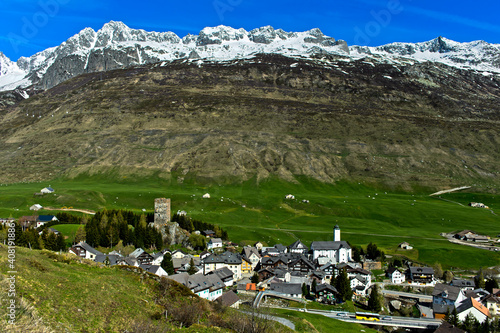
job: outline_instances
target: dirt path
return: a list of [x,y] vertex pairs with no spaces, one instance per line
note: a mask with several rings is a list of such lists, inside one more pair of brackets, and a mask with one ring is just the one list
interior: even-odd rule
[[44,207],[43,209],[51,211],[72,211],[79,212],[92,215],[95,215],[96,213],[95,211],[83,209],[65,208],[60,208]]
[[472,187],[470,186],[461,186],[463,187],[454,188],[452,189],[439,191],[429,195],[430,196],[441,195],[439,194],[449,193],[465,189],[468,189]]

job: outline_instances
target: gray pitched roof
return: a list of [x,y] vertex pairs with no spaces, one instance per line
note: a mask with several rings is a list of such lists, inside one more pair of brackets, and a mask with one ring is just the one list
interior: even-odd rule
[[130,253],[129,257],[131,257],[136,258],[140,256],[144,251],[142,248],[138,248],[135,250],[131,253]]
[[216,301],[221,303],[222,305],[227,306],[231,306],[236,303],[240,300],[238,296],[232,291],[228,291],[216,299]]
[[308,250],[309,248],[299,240],[296,241],[289,246],[290,249],[306,249]]
[[475,282],[472,280],[453,279],[450,284],[457,287],[462,288],[468,287],[475,288]]
[[234,274],[233,273],[229,268],[225,267],[209,272],[208,274],[214,274],[218,276],[221,280],[232,279]]
[[122,257],[118,255],[108,254],[99,254],[98,256],[97,254],[94,260],[96,262],[105,263],[106,257],[109,259],[109,265],[112,266],[117,264],[117,261],[121,259]]
[[457,299],[461,291],[459,287],[438,283],[434,288],[432,295],[434,297],[440,297],[454,301]]
[[434,269],[431,267],[422,267],[410,266],[409,268],[411,273],[414,274],[434,274]]
[[316,286],[316,292],[320,292],[326,290],[334,293],[338,293],[337,289],[333,286],[329,284],[321,284]]
[[79,245],[86,250],[86,251],[96,255],[100,255],[104,254],[95,249],[85,242],[83,240],[76,245]]
[[284,253],[285,253],[286,249],[287,249],[284,245],[280,244],[276,244],[274,247],[279,251],[277,252]]
[[299,296],[302,292],[302,285],[299,283],[271,283],[270,287],[271,291],[273,291],[289,295],[292,294],[299,294]]
[[252,254],[252,253],[256,255],[260,258],[260,255],[258,251],[255,247],[244,247],[241,254],[242,254],[243,257],[249,258]]
[[315,241],[311,243],[311,250],[338,250],[342,248],[351,249],[350,245],[345,241]]

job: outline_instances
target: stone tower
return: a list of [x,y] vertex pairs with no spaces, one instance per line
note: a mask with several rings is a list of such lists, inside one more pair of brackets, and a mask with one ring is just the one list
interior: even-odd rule
[[170,223],[171,209],[171,203],[170,198],[157,198],[155,200],[154,223],[155,227],[159,229],[163,226],[165,226],[169,221]]
[[339,226],[337,225],[336,224],[333,230],[333,240],[334,242],[341,241],[340,230]]

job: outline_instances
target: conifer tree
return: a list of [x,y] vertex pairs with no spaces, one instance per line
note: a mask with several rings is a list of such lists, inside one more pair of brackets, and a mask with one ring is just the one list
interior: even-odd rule
[[305,297],[308,295],[307,285],[304,282],[302,285],[302,296]]
[[377,313],[381,311],[382,304],[382,301],[378,286],[377,284],[374,284],[371,290],[368,301],[368,308],[373,312],[377,312]]
[[192,275],[196,273],[196,268],[194,263],[194,259],[192,257],[190,261],[190,266],[187,272],[190,275]]
[[335,282],[335,286],[337,290],[342,301],[348,301],[352,299],[352,290],[350,285],[350,281],[347,275],[347,271],[344,267],[342,270],[336,278]]
[[161,267],[169,274],[167,275],[172,275],[175,273],[173,264],[172,259],[172,257],[170,253],[166,253],[163,258],[161,265]]

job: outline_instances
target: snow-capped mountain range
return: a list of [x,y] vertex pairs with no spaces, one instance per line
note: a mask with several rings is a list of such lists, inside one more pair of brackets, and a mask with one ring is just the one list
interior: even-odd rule
[[15,63],[0,52],[0,91],[10,90],[34,86],[39,89],[47,89],[75,76],[89,72],[103,71],[133,66],[184,59],[191,61],[223,61],[248,58],[259,53],[269,53],[280,54],[291,57],[308,58],[329,55],[336,56],[336,60],[349,61],[354,59],[365,58],[378,62],[406,63],[427,61],[440,62],[451,66],[479,71],[486,75],[500,75],[500,45],[477,41],[466,43],[459,43],[440,37],[430,41],[421,43],[394,43],[378,47],[348,46],[346,42],[324,35],[318,28],[303,32],[287,32],[267,26],[249,31],[222,26],[204,28],[197,36],[189,34],[182,39],[172,32],[150,32],[128,28],[124,23],[111,21],[96,31],[88,27],[56,47],[47,49],[28,58],[22,57]]

